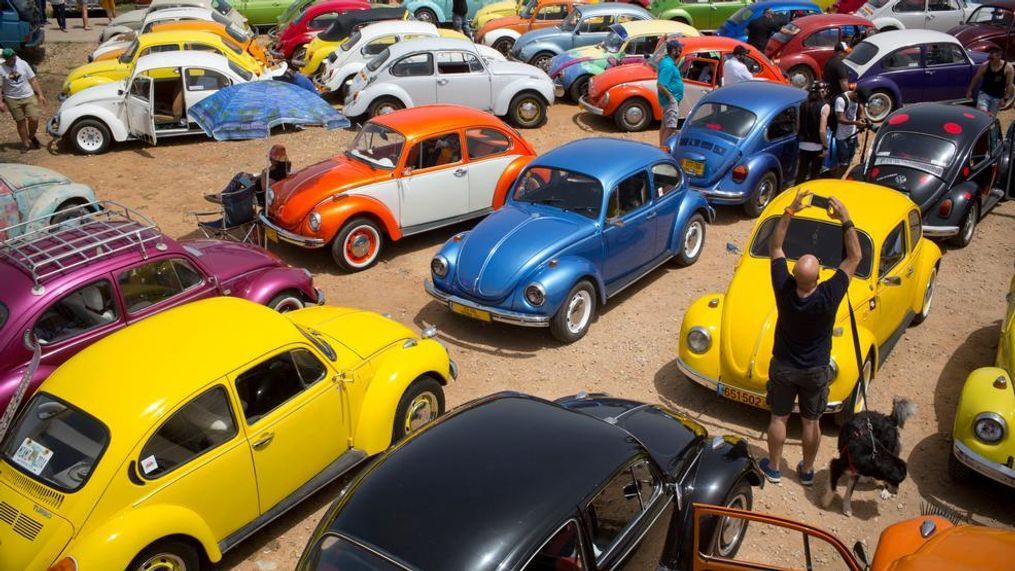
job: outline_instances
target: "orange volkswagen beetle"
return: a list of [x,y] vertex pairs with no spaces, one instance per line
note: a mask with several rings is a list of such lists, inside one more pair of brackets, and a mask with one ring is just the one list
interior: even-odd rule
[[[585,111],[602,116],[613,117],[618,127],[624,131],[643,131],[654,121],[662,120],[662,110],[658,102],[656,87],[657,73],[654,67],[646,63],[623,64],[592,77],[587,95],[581,99],[580,104]],[[782,72],[754,47],[735,39],[717,36],[701,36],[697,37],[681,37],[684,48],[680,71],[685,83],[684,98],[679,108],[682,120],[702,95],[720,86],[725,62],[736,46],[744,46],[748,51],[748,68],[756,78],[787,84]],[[662,50],[659,45],[652,60],[657,61]]]
[[532,146],[497,117],[471,108],[451,105],[434,105],[411,108],[379,116],[367,122],[343,154],[304,168],[272,186],[266,194],[267,210],[259,216],[269,239],[311,248],[329,247],[336,263],[345,271],[361,271],[375,264],[386,241],[396,241],[403,237],[482,216],[501,206],[518,173],[536,154]]

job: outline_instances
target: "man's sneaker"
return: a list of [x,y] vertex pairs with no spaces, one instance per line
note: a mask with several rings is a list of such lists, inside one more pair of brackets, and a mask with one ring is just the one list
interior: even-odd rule
[[40,140],[34,135],[30,138],[32,146],[36,149],[40,149],[42,146]]
[[772,483],[777,483],[781,482],[781,471],[773,468],[770,465],[769,458],[764,458],[759,462],[759,466],[767,480]]
[[815,474],[814,470],[807,472],[803,472],[803,463],[802,461],[797,464],[796,470],[798,474],[800,484],[804,486],[811,486],[814,481]]

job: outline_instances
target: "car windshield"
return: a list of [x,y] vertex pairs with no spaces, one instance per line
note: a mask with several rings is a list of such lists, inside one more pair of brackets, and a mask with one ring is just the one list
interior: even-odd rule
[[974,11],[967,20],[967,24],[984,24],[1006,28],[1010,26],[1015,18],[1015,14],[1012,9],[999,6],[981,6]]
[[402,151],[405,141],[404,135],[388,127],[369,121],[364,128],[359,132],[346,153],[347,155],[376,167],[387,169],[393,169],[397,163]]
[[730,24],[740,24],[745,22],[752,16],[753,12],[752,8],[745,7],[740,9],[729,18]]
[[615,31],[610,31],[603,43],[603,46],[608,53],[618,53],[624,44],[625,36]]
[[75,491],[85,483],[97,464],[109,441],[109,430],[99,421],[90,415],[43,392],[38,392],[17,418],[17,422],[8,433],[2,447],[3,457],[8,463],[42,483],[66,492]]
[[[844,258],[843,232],[840,225],[798,216],[791,219],[783,246],[787,259],[795,261],[806,254],[814,254],[823,268],[836,269]],[[772,216],[761,223],[750,249],[751,256],[759,258],[769,258],[768,241],[780,216]],[[867,233],[860,231],[858,235],[861,249],[861,261],[856,271],[856,276],[867,279],[871,274],[873,251],[871,239]]]
[[228,15],[232,9],[232,6],[225,0],[212,0],[211,3],[212,8],[217,12],[223,15]]
[[523,7],[519,10],[519,16],[523,19],[530,19],[533,15],[535,10],[538,5],[538,0],[528,0]]
[[577,24],[581,17],[581,14],[579,10],[574,10],[566,16],[560,25],[560,29],[563,31],[571,31],[576,28]]
[[887,134],[879,140],[875,155],[875,165],[894,165],[912,167],[942,177],[946,168],[950,165],[956,155],[957,149],[955,144],[945,139],[923,133],[895,131]]
[[743,138],[752,130],[757,118],[755,114],[743,108],[723,103],[703,103],[696,108],[688,123],[689,127],[716,131],[737,138]]
[[576,172],[548,167],[531,167],[518,179],[513,197],[515,201],[546,205],[566,211],[572,211],[592,219],[598,219],[601,208],[603,191],[601,183],[596,179]]
[[373,72],[380,68],[387,60],[390,56],[390,50],[386,48],[379,53],[366,64],[366,69]]
[[878,53],[878,47],[871,43],[866,41],[863,41],[853,47],[852,51],[845,59],[846,62],[860,66],[865,65],[871,61]]
[[360,30],[356,30],[345,40],[341,44],[341,50],[346,52],[351,50],[358,43],[362,37]]
[[772,36],[772,39],[781,44],[789,42],[792,37],[798,34],[800,30],[798,26],[789,22],[781,28],[777,33]]
[[316,543],[307,555],[307,568],[322,571],[362,571],[366,570],[387,571],[405,571],[406,568],[344,537],[331,533],[327,533]]
[[139,46],[139,41],[135,38],[131,43],[119,57],[118,60],[121,63],[129,63],[133,61],[134,57],[138,50]]

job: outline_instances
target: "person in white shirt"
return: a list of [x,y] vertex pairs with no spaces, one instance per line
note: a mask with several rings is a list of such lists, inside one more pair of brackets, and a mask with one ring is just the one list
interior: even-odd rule
[[833,107],[837,123],[834,135],[835,139],[835,151],[836,167],[830,170],[829,177],[841,178],[851,163],[856,150],[859,129],[865,127],[866,121],[863,103],[859,92],[852,88],[834,98]]
[[739,45],[734,48],[732,57],[728,58],[724,65],[722,81],[722,85],[726,86],[753,79],[753,75],[749,70],[744,60],[747,56],[748,52],[747,48],[742,45]]
[[40,148],[41,144],[35,134],[38,128],[40,114],[39,104],[46,105],[46,100],[35,74],[27,62],[19,58],[11,47],[2,50],[2,61],[0,61],[0,90],[2,97],[0,104],[0,113],[9,111],[16,124],[18,133],[23,146],[22,154],[33,148]]

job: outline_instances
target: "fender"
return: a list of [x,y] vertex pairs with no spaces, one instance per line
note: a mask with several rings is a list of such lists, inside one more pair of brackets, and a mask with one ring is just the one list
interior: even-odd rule
[[517,178],[524,167],[536,157],[533,155],[524,155],[518,157],[508,164],[502,173],[495,189],[492,207],[496,210],[502,207],[506,202],[508,193],[512,189]]
[[[739,163],[748,165],[748,176],[741,185],[745,189],[748,194],[753,193],[755,187],[762,176],[769,172],[774,171],[779,181],[780,189],[785,179],[780,161],[773,155],[768,152],[764,153],[753,155],[746,160]],[[727,177],[731,176],[731,173],[727,173]]]
[[[972,201],[979,201],[979,189],[974,181],[966,181],[953,187],[946,192],[934,199],[932,208],[927,213],[925,217],[929,222],[945,225],[959,225],[971,206]],[[944,199],[950,199],[953,204],[950,214],[945,220],[938,215],[938,206]]]
[[432,1],[428,0],[415,0],[404,5],[408,12],[414,16],[419,9],[424,8],[428,8],[434,12],[439,23],[444,23],[450,21],[450,16],[443,7]]
[[517,284],[517,288],[524,287],[532,281],[539,281],[547,291],[547,301],[542,309],[549,315],[554,315],[570,289],[576,283],[582,279],[590,279],[595,287],[597,292],[600,305],[607,303],[606,287],[598,268],[586,257],[564,255],[556,258],[559,264],[554,269],[543,264],[527,279],[523,279]]
[[823,70],[819,68],[815,60],[811,56],[798,52],[779,59],[778,67],[784,72],[788,74],[790,69],[800,65],[804,65],[809,68],[815,78],[819,78],[822,74]]
[[105,76],[96,76],[80,77],[68,83],[67,88],[68,95],[72,95],[90,87],[116,81],[121,81],[125,78],[116,79],[118,80],[111,79]]
[[609,96],[609,102],[604,108],[604,115],[612,116],[623,103],[632,98],[641,98],[651,105],[654,120],[662,120],[662,109],[658,102],[658,97],[656,93],[643,85],[636,83],[625,83],[613,87],[608,90]]
[[[58,207],[69,200],[78,200],[86,203],[96,201],[94,191],[88,186],[76,183],[53,185],[36,197],[31,207],[27,220],[36,220],[46,218],[54,214]],[[40,220],[38,224],[25,228],[29,230],[48,224],[48,220]]]
[[498,28],[491,31],[484,35],[482,43],[488,46],[492,46],[496,41],[502,38],[509,38],[517,41],[521,34],[515,30],[508,28]]
[[353,104],[348,106],[347,116],[354,116],[362,115],[366,113],[371,103],[378,98],[384,96],[390,96],[394,97],[403,103],[406,108],[415,107],[414,102],[406,91],[392,82],[388,81],[375,81],[373,84],[369,85],[360,92],[360,96],[358,100],[354,100]]
[[[831,353],[838,371],[829,384],[829,392],[828,401],[833,402],[847,400],[852,392],[860,375],[854,355],[853,343],[848,314],[841,318],[836,322],[836,327],[842,327],[843,331],[842,336],[833,336]],[[875,380],[880,366],[878,345],[875,337],[871,331],[860,323],[862,317],[858,314],[858,336],[862,353],[860,357],[861,363],[869,356],[873,363],[872,382]]]
[[60,111],[60,123],[59,136],[66,136],[73,125],[81,119],[89,118],[98,120],[105,124],[110,131],[113,141],[122,142],[131,137],[124,120],[109,110],[97,105],[87,104]]
[[[321,215],[322,219],[321,228],[316,234],[323,237],[330,242],[339,231],[346,221],[355,216],[364,215],[371,217],[380,223],[385,232],[392,241],[399,240],[402,236],[400,226],[395,218],[385,205],[377,199],[363,195],[351,195],[343,193],[319,203],[315,208]],[[308,236],[315,234],[309,229],[305,219],[300,228],[300,232],[306,232]]]
[[967,50],[985,53],[989,52],[992,49],[1001,49],[1001,47],[995,43],[990,41],[982,40],[974,43],[966,47]]
[[[714,292],[703,295],[694,301],[685,312],[681,326],[677,345],[679,358],[701,374],[712,379],[718,379],[720,372],[720,345],[722,329],[721,324],[725,297],[723,293]],[[701,354],[691,353],[686,344],[686,336],[692,327],[703,327],[711,336],[712,342],[707,351]],[[715,303],[714,307],[709,305]]]
[[270,267],[249,272],[232,280],[223,286],[233,290],[233,295],[245,298],[263,305],[267,304],[276,295],[283,291],[290,290],[296,290],[303,294],[305,298],[312,303],[316,301],[317,295],[313,287],[311,278],[301,269],[293,267]]
[[708,205],[707,200],[699,192],[686,189],[686,194],[679,207],[674,223],[674,228],[668,248],[671,252],[679,252],[684,229],[694,214],[700,213],[708,224],[714,221],[715,213],[714,209]]
[[450,374],[448,353],[441,344],[431,339],[424,339],[406,348],[401,340],[391,345],[371,361],[374,366],[373,376],[365,390],[358,419],[353,430],[353,445],[369,455],[380,453],[391,445],[392,430],[398,403],[406,389],[422,375],[431,374],[443,385],[447,384]]
[[697,28],[693,18],[685,9],[671,9],[664,12],[658,16],[658,19],[663,20],[671,20],[673,21],[682,20],[693,27]]
[[541,53],[549,53],[554,57],[566,52],[565,50],[555,44],[547,42],[538,42],[529,44],[523,46],[519,53],[519,59],[527,63],[531,61],[535,56]]
[[100,37],[100,41],[104,42],[119,34],[130,33],[135,33],[139,31],[123,25],[118,25],[116,26],[110,26],[104,29]]
[[449,270],[447,274],[444,278],[440,278],[433,274],[433,271],[429,272],[429,277],[440,290],[447,291],[451,291],[454,289],[452,283],[456,274],[458,258],[461,252],[462,246],[469,235],[471,231],[463,231],[450,238],[442,245],[436,254],[443,256],[447,261]]
[[[916,271],[917,282],[920,286],[919,292],[925,292],[928,280],[933,269],[939,266],[941,255],[940,247],[935,243],[929,240],[921,239],[919,246],[923,248],[923,254],[918,258],[921,262]],[[923,295],[915,295],[913,300],[912,309],[914,313],[919,313],[923,308]]]
[[848,173],[846,179],[848,180],[861,181],[865,181],[865,167],[863,163],[861,163],[851,168]]
[[897,30],[905,30],[906,28],[900,21],[894,18],[886,17],[882,17],[874,20],[873,22],[876,28],[880,31],[886,28],[893,28]]
[[[1010,402],[1011,396],[1002,393],[1009,391],[1012,380],[1007,371],[998,367],[984,367],[973,370],[968,376],[962,388],[956,411],[953,427],[953,437],[970,447],[974,452],[1003,462],[1004,439],[999,445],[985,445],[973,436],[972,427],[975,416],[985,411],[990,411],[1002,416],[1010,428],[1015,422],[1015,410],[1010,406],[1002,406],[1002,402]],[[998,389],[994,384],[998,378],[1006,380],[1007,385]],[[1010,432],[1005,439],[1010,444],[1014,440]]]
[[895,83],[879,75],[880,76],[869,76],[857,82],[863,84],[859,86],[871,92],[878,89],[889,92],[897,106],[902,105],[905,103],[902,99],[900,91]]
[[508,114],[510,103],[515,96],[525,91],[533,91],[542,97],[547,106],[552,105],[555,100],[552,83],[547,79],[534,79],[526,77],[522,77],[511,82],[500,89],[495,100],[493,108],[493,113],[498,116],[504,116]]
[[[18,366],[4,373],[0,379],[0,408],[6,408],[7,403],[9,403],[13,397],[28,365],[28,360]],[[30,381],[22,401],[22,406],[26,403],[31,396],[46,379],[56,370],[57,366],[40,363],[33,377]],[[32,357],[29,352],[29,359]]]

